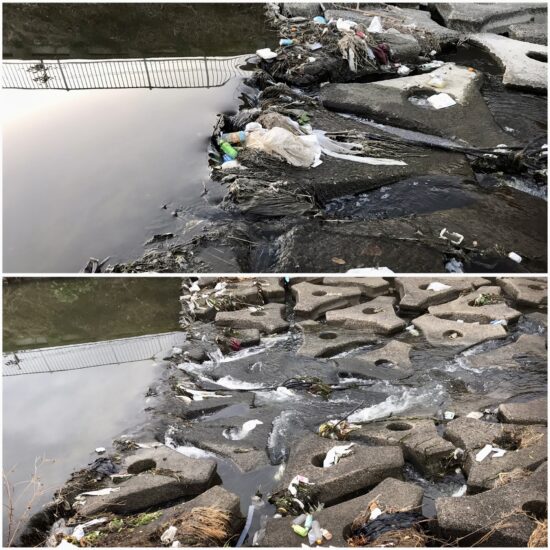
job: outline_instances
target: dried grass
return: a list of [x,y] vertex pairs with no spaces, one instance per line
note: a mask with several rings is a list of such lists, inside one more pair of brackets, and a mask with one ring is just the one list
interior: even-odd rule
[[530,476],[532,472],[519,467],[518,467],[508,472],[503,472],[498,475],[498,479],[496,480],[494,488],[502,487],[512,482],[518,481],[525,478]]
[[520,440],[518,448],[521,449],[529,447],[536,444],[542,439],[544,434],[535,430],[534,428],[528,427],[523,430],[520,435]]
[[428,540],[427,536],[415,527],[412,527],[404,529],[385,532],[375,539],[371,540],[364,536],[359,536],[353,537],[347,540],[348,545],[355,547],[425,547]]
[[543,521],[536,521],[537,525],[530,537],[528,543],[528,547],[548,547],[548,531],[547,533],[548,525],[548,520],[546,519]]
[[227,541],[231,535],[231,515],[220,509],[212,507],[197,507],[188,512],[183,513],[174,524],[178,531],[176,537],[183,547],[192,547],[223,546]]

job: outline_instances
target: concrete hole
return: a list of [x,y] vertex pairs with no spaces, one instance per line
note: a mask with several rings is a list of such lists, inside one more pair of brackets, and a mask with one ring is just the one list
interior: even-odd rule
[[405,422],[394,422],[386,425],[386,429],[387,429],[391,431],[407,431],[413,428],[413,425],[410,424]]
[[149,470],[155,469],[157,466],[155,460],[149,458],[145,459],[139,460],[131,464],[127,469],[128,473],[135,475]]
[[547,518],[547,504],[542,501],[537,501],[536,500],[525,502],[522,506],[522,511],[530,515],[535,517],[537,520],[541,521]]
[[345,541],[347,541],[352,535],[352,524],[350,523],[346,525],[345,525],[342,532],[342,535]]
[[421,286],[420,284],[418,288],[421,290],[427,290],[429,285],[430,284],[422,284]]
[[540,62],[547,63],[547,55],[546,53],[538,52],[529,52],[525,55],[529,58]]
[[428,98],[439,93],[431,89],[417,89],[415,90],[411,90],[407,98],[409,102],[418,107],[429,110],[435,110],[435,108],[428,102]]
[[264,316],[267,314],[263,311],[256,311],[249,314],[252,316]]
[[372,315],[381,312],[374,308],[366,308],[362,310],[362,313],[366,315]]
[[318,336],[320,337],[318,338],[325,340],[335,339],[339,336],[335,333],[333,332],[321,332]]
[[531,284],[533,285],[528,285],[528,288],[532,290],[541,291],[546,289],[543,286],[535,284]]
[[317,297],[321,297],[327,295],[327,292],[325,291],[323,291],[319,290],[321,291],[316,291],[312,292],[312,295]]
[[322,453],[324,454],[319,454],[314,456],[311,461],[311,464],[316,467],[323,468],[323,462],[325,458],[326,454],[327,453]]
[[463,334],[456,330],[449,330],[444,332],[442,336],[445,338],[450,339],[455,339],[462,338]]
[[376,366],[385,367],[394,367],[396,366],[392,361],[384,359],[379,359],[374,362],[374,363]]

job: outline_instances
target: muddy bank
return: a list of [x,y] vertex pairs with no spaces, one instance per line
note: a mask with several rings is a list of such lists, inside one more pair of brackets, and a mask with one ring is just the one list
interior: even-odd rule
[[[525,546],[546,514],[546,487],[547,361],[545,345],[547,285],[542,279],[328,278],[308,279],[202,279],[186,281],[182,288],[181,324],[188,336],[187,342],[167,355],[162,373],[147,393],[148,422],[134,431],[135,436],[115,441],[90,467],[75,474],[44,512],[33,519],[22,540],[26,544],[58,544],[63,540],[93,546],[170,546],[176,539],[183,545],[219,546],[241,542],[271,547],[300,546],[310,530],[325,529],[316,545],[368,545],[382,536],[384,522],[395,523],[388,532],[398,541],[407,535],[433,547],[468,540],[467,544]],[[311,513],[317,524],[304,526],[304,514]],[[341,454],[334,465],[334,451]]]
[[[310,271],[346,272],[350,269],[384,267],[397,272],[443,272],[451,270],[469,272],[537,272],[546,270],[546,97],[509,87],[495,58],[473,45],[461,46],[464,34],[435,22],[427,11],[391,7],[354,10],[326,9],[324,13],[303,15],[299,8],[269,9],[268,16],[285,44],[272,53],[261,52],[258,70],[246,84],[239,113],[220,117],[214,132],[210,157],[213,185],[209,190],[211,200],[219,203],[220,212],[193,241],[182,243],[179,237],[152,246],[141,259],[107,268],[116,272],[155,271],[241,272]],[[234,134],[231,155],[220,150],[218,143],[223,134]],[[426,181],[441,199],[424,202]],[[436,109],[430,104],[442,96],[453,103]],[[391,186],[396,185],[406,204],[393,198]]]

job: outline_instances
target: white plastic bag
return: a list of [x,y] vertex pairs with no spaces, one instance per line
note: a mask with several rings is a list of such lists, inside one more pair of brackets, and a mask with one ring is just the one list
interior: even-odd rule
[[304,167],[317,166],[320,162],[320,147],[314,136],[296,136],[286,129],[275,127],[266,131],[255,131],[251,132],[246,141],[246,146],[255,149],[262,150],[271,155],[278,156],[293,166]]

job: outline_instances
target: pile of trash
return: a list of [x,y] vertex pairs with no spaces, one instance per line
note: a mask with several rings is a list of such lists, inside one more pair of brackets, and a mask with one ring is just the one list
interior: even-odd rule
[[277,516],[282,517],[289,515],[296,516],[301,520],[303,515],[318,510],[320,505],[316,495],[316,491],[313,483],[306,477],[298,475],[293,478],[286,489],[272,494],[268,499],[276,508]]
[[237,159],[241,151],[245,148],[263,152],[293,166],[305,168],[314,168],[322,164],[321,155],[364,164],[375,165],[403,166],[408,164],[401,160],[368,156],[362,143],[332,139],[326,132],[314,129],[310,123],[310,115],[306,112],[301,112],[298,120],[294,120],[290,117],[275,111],[267,111],[260,115],[256,121],[247,123],[243,129],[227,133],[219,131],[216,140],[221,156],[221,169],[225,170],[239,168],[244,169]]
[[[419,63],[423,59],[417,59],[421,47],[411,38],[417,48],[411,48],[410,42],[404,48],[399,46],[401,40],[391,40],[397,36],[414,35],[415,28],[401,24],[398,18],[391,18],[391,28],[385,30],[381,17],[376,15],[369,19],[368,24],[341,17],[324,17],[319,15],[309,19],[302,17],[287,18],[281,14],[277,6],[271,5],[268,14],[280,34],[279,49],[275,52],[267,47],[256,52],[265,64],[266,68],[276,79],[303,86],[307,86],[336,78],[340,81],[345,81],[369,74],[392,74],[407,75],[411,70],[404,62]],[[361,19],[365,19],[365,12],[357,12]],[[428,51],[437,51],[437,42],[435,50],[430,44]]]

